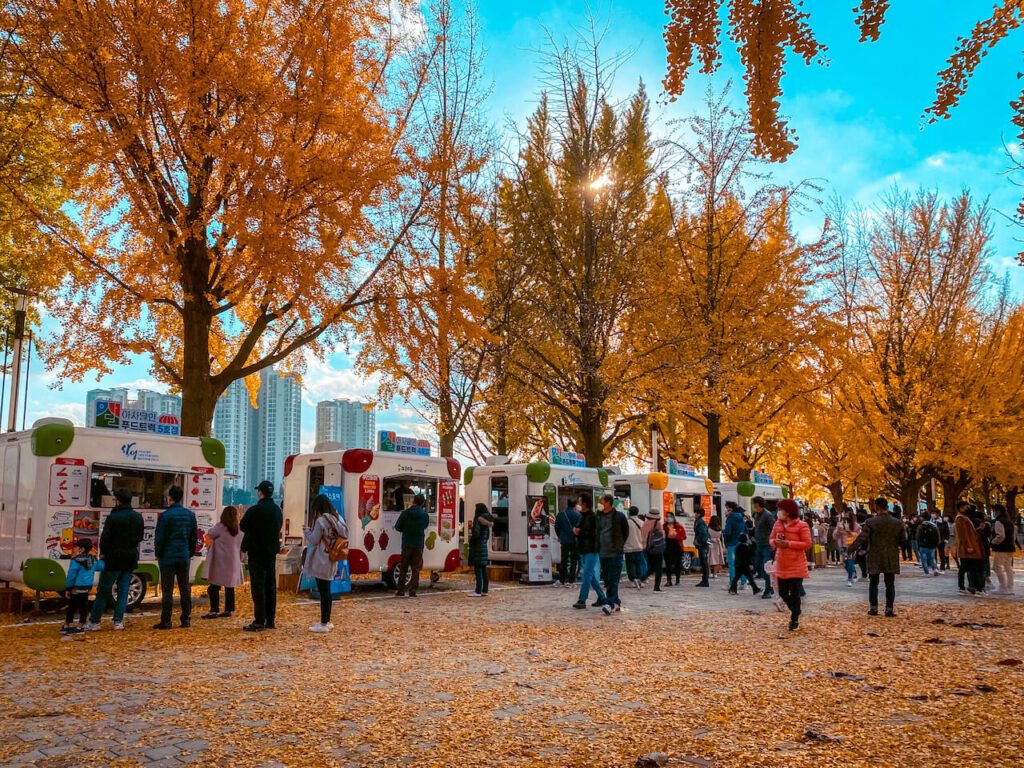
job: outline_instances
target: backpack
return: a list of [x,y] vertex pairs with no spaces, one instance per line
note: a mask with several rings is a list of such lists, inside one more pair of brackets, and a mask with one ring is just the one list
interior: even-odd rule
[[664,534],[660,529],[654,528],[648,534],[646,544],[646,551],[653,555],[663,555],[666,549],[666,539]]
[[922,523],[921,528],[918,534],[918,541],[919,545],[928,548],[934,548],[938,546],[940,537],[938,528],[933,523]]
[[349,553],[349,543],[348,538],[342,535],[338,530],[333,520],[329,525],[330,533],[334,535],[326,547],[330,562],[337,562],[348,559]]

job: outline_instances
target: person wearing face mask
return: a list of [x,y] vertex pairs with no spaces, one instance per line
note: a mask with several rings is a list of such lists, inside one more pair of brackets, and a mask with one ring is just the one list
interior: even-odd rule
[[666,587],[673,584],[672,577],[675,576],[675,585],[679,586],[682,568],[683,545],[686,535],[682,525],[674,516],[670,515],[666,518],[665,532],[666,540],[665,560],[666,578]]
[[778,594],[790,610],[790,618],[789,627],[791,631],[798,629],[801,612],[801,592],[803,580],[809,575],[809,571],[805,553],[812,545],[811,533],[807,523],[799,519],[799,510],[797,504],[791,499],[784,499],[778,502],[778,517],[769,539],[770,546],[775,553],[775,571],[778,581]]

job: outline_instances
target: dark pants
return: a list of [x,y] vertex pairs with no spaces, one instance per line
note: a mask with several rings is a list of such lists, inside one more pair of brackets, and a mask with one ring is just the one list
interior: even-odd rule
[[579,557],[578,546],[576,542],[561,544],[561,558],[559,568],[559,580],[561,584],[571,583],[575,583],[579,570],[579,566],[580,562]]
[[940,570],[948,570],[950,566],[950,560],[948,550],[948,542],[944,541],[939,544],[938,552],[940,563]]
[[191,586],[189,578],[190,563],[186,562],[160,566],[162,608],[161,606],[161,623],[170,625],[173,606],[173,589],[176,580],[180,598],[181,616],[181,623],[186,623],[190,620],[191,610]]
[[663,558],[662,554],[653,554],[649,552],[646,554],[649,572],[654,575],[655,581],[655,589],[660,591],[663,571]]
[[623,555],[608,557],[601,557],[600,561],[602,576],[604,581],[607,604],[612,606],[621,605],[621,600],[619,597],[619,586],[623,564]]
[[856,562],[861,572],[861,578],[867,578],[866,554],[861,553],[857,555]]
[[752,563],[747,563],[742,566],[737,562],[734,572],[734,576],[729,585],[729,591],[735,593],[737,590],[738,581],[742,576],[746,576],[751,585],[754,594],[758,594],[761,590],[757,585],[755,579],[756,573]]
[[[885,602],[886,610],[892,610],[895,598],[895,573],[884,573],[885,595]],[[871,574],[869,577],[869,602],[871,607],[877,609],[878,605],[879,578],[881,574]]]
[[[476,584],[475,592],[478,594],[488,594],[489,580],[487,572],[487,564],[484,565],[475,565],[474,569]],[[563,581],[562,583],[567,583]]]
[[778,590],[779,596],[790,609],[792,620],[797,620],[801,613],[801,602],[802,578],[794,578],[784,579],[780,578],[778,581]]
[[627,577],[630,582],[641,580],[644,575],[644,554],[641,550],[636,552],[629,552],[624,554]]
[[[113,618],[115,623],[122,623],[127,606],[129,587],[133,573],[129,570],[104,570],[100,575],[97,597],[93,604],[91,619],[92,623],[100,623],[102,616],[106,609],[107,603],[112,601],[115,605]],[[117,599],[113,601],[112,588],[115,584],[118,591]]]
[[682,558],[682,550],[680,546],[677,542],[671,542],[667,544],[665,555],[666,584],[672,584],[673,574],[675,577],[675,583],[678,584],[681,576]]
[[254,558],[250,556],[248,566],[254,613],[254,624],[258,626],[275,627],[277,590],[276,573],[276,556],[268,559]]
[[699,583],[707,585],[709,582],[710,573],[709,558],[709,546],[697,547],[701,573],[701,580]]
[[[220,591],[222,587],[211,583],[208,587],[208,593],[210,601],[210,609],[212,613],[220,613]],[[224,609],[225,613],[233,613],[235,609],[235,587],[224,587],[225,598],[224,603]]]
[[401,554],[397,595],[405,595],[406,587],[406,579],[409,578],[408,591],[409,595],[415,595],[418,589],[423,560],[423,548],[402,547]]
[[330,623],[332,610],[331,580],[316,578],[316,583],[319,596],[320,608],[321,624],[326,624]]
[[65,624],[70,625],[73,623],[76,613],[79,618],[79,623],[83,624],[87,621],[89,610],[89,594],[85,592],[83,593],[71,593],[69,596],[69,603],[66,611]]
[[[976,592],[982,591],[985,587],[984,564],[981,559],[971,558],[961,558],[958,574],[958,579],[961,589],[966,587],[969,591]],[[966,586],[964,582],[966,576]]]

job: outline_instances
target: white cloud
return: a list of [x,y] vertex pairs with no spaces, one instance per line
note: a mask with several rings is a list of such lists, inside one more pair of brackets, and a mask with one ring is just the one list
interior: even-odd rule
[[929,166],[937,168],[944,166],[946,161],[951,155],[947,152],[940,152],[925,159],[925,161]]
[[57,403],[49,405],[34,400],[27,412],[26,426],[30,427],[36,420],[47,417],[58,417],[67,419],[77,426],[85,426],[85,404],[70,402]]
[[303,377],[303,402],[314,407],[319,401],[341,398],[376,401],[379,376],[363,376],[350,367],[342,368],[335,367],[330,360],[326,362],[318,360],[315,356],[306,354],[306,371]]
[[126,382],[122,381],[112,385],[108,388],[123,388],[133,392],[140,390],[145,390],[152,391],[164,394],[168,394],[170,390],[168,385],[149,378],[140,378]]

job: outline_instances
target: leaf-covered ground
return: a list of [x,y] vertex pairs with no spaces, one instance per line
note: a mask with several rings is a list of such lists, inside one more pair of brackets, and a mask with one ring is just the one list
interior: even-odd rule
[[643,753],[667,752],[675,765],[752,766],[1019,766],[1024,764],[1024,730],[1016,725],[1024,695],[1024,624],[1019,601],[959,599],[949,579],[901,578],[898,619],[865,617],[862,587],[848,591],[838,572],[816,572],[803,629],[786,632],[784,616],[748,593],[729,599],[718,581],[712,590],[692,590],[687,582],[662,594],[626,592],[627,613],[614,617],[569,608],[575,593],[550,587],[496,589],[486,600],[470,599],[457,578],[448,590],[403,601],[365,590],[336,604],[332,635],[308,633],[318,608],[293,597],[283,598],[279,630],[253,635],[239,631],[249,605],[243,600],[235,619],[194,622],[192,629],[158,633],[148,630],[155,616],[131,616],[128,631],[89,634],[79,641],[60,641],[54,623],[0,627],[0,765],[172,765],[443,766],[630,766]]

